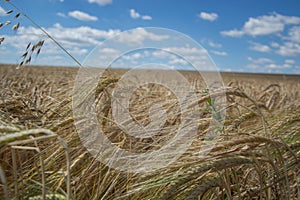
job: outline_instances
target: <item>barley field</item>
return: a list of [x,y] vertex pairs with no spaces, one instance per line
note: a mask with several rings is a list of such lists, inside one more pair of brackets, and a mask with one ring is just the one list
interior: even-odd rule
[[[200,109],[201,116],[197,121],[200,125],[195,139],[184,154],[168,166],[151,172],[139,173],[125,173],[106,166],[93,157],[82,144],[74,124],[72,101],[74,82],[78,68],[66,67],[25,66],[17,70],[15,65],[0,65],[0,199],[103,199],[107,200],[126,199],[138,200],[143,199],[206,199],[224,200],[265,199],[300,199],[300,75],[281,75],[234,73],[221,73],[225,84],[219,92],[207,93],[202,78],[194,72],[185,71],[181,72],[190,82],[198,99],[193,109]],[[167,111],[167,116],[160,133],[150,138],[137,138],[127,135],[113,120],[111,104],[111,94],[120,77],[126,70],[114,70],[107,71],[98,84],[95,95],[95,106],[100,126],[107,137],[118,147],[139,153],[156,150],[163,147],[176,133],[176,129],[181,122],[180,109],[175,95],[158,85],[150,84],[139,88],[133,95],[130,101],[130,113],[139,124],[147,125],[151,121],[148,110],[155,103],[160,102]],[[213,106],[213,100],[221,93],[226,95],[226,114],[220,134],[210,152],[204,157],[199,156],[199,150],[205,140],[204,135],[212,128],[208,125],[212,119],[209,108]]]

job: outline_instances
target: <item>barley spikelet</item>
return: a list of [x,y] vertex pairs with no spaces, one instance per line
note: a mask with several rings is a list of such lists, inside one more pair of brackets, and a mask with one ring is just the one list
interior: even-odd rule
[[190,200],[192,200],[197,199],[197,198],[202,196],[206,191],[215,187],[218,187],[220,183],[219,177],[214,177],[216,176],[212,175],[211,176],[206,178],[201,185],[195,185],[191,187],[193,187],[189,193],[190,195],[185,199]]

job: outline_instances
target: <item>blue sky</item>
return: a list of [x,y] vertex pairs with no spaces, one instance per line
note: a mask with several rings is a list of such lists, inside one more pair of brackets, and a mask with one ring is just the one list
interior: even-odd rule
[[[71,53],[77,59],[82,63],[92,49],[103,41],[129,29],[139,28],[134,37],[148,37],[142,27],[159,27],[171,29],[187,35],[201,44],[206,50],[221,71],[232,71],[278,73],[300,74],[300,0],[287,0],[283,1],[273,0],[185,0],[96,0],[30,0],[24,1],[10,0],[41,26]],[[17,63],[29,42],[35,42],[41,39],[47,39],[40,55],[31,64],[58,65],[77,65],[71,59],[46,37],[29,21],[23,16],[17,19],[12,18],[16,12],[8,15],[4,12],[14,8],[5,1],[1,0],[0,6],[0,22],[4,24],[8,20],[12,21],[11,25],[1,27],[0,36],[5,38],[0,47],[0,63]],[[20,21],[20,28],[15,33],[10,27]],[[143,59],[139,56],[132,54],[132,57]]]

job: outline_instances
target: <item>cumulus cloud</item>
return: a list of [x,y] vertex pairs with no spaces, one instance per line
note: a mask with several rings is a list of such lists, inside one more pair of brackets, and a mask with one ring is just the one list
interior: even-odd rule
[[145,15],[141,17],[141,19],[146,20],[152,20],[152,17],[148,15]]
[[143,57],[144,56],[140,53],[132,53],[134,54],[124,55],[123,57],[124,59],[133,61],[139,59]]
[[68,17],[63,13],[59,12],[55,14],[57,15],[57,16],[65,18],[66,17]]
[[[104,30],[92,28],[88,26],[70,27],[65,27],[58,23],[57,23],[50,27],[43,27],[51,36],[69,52],[77,58],[82,59],[86,56],[91,49],[100,44],[105,40],[118,35],[122,31],[118,30]],[[45,43],[42,52],[38,58],[40,64],[45,63],[68,65],[67,61],[71,59],[63,53],[64,52],[48,38],[43,33],[40,29],[30,26],[27,27],[21,26],[14,35],[4,35],[7,48],[19,53],[17,54],[21,56],[29,41],[35,42],[45,38]],[[173,53],[180,55],[197,65],[205,66],[207,52],[203,48],[191,47],[187,45],[183,46],[175,45],[164,49],[160,52],[152,53],[148,52],[143,54],[139,52],[134,52],[130,57],[124,57],[123,62],[127,58],[130,63],[135,61],[146,60],[145,57],[153,58],[155,60],[160,58],[155,56],[165,56],[162,54],[169,54],[165,59],[164,63],[168,63],[175,66],[175,65],[182,66],[186,64],[179,56],[175,56]],[[142,45],[152,41],[159,42],[170,38],[171,36],[166,34],[158,33],[150,31],[144,28],[138,28],[125,32],[116,38],[122,46],[135,44]],[[104,48],[99,49],[99,55],[104,57],[99,58],[95,64],[97,67],[99,64],[99,59],[108,60],[117,56],[121,53],[117,46],[113,47],[107,46]],[[58,58],[52,62],[47,61],[46,57],[51,58]]]
[[275,48],[279,47],[280,45],[276,42],[271,42],[270,45]]
[[220,33],[224,36],[237,37],[239,37],[245,34],[243,33],[245,32],[235,29],[227,31],[223,31]]
[[140,18],[140,14],[133,9],[130,9],[130,17],[134,19]]
[[286,38],[292,41],[300,43],[300,26],[295,26],[290,29],[288,34],[289,36],[290,37]]
[[189,63],[185,60],[180,58],[176,58],[171,60],[168,62],[168,64],[173,65],[186,65]]
[[173,52],[179,54],[183,56],[187,55],[194,54],[206,55],[207,53],[208,52],[204,49],[200,49],[195,47],[191,47],[185,46],[187,47],[172,47],[164,48],[164,50],[171,52]]
[[[122,31],[118,30],[101,30],[92,28],[87,26],[83,26],[71,28],[62,26],[62,25],[57,23],[50,27],[44,28],[51,36],[69,52],[73,55],[82,57],[86,55],[91,49],[100,44],[105,40],[117,35]],[[42,39],[46,39],[44,46],[42,49],[42,54],[40,55],[38,60],[45,61],[44,54],[47,57],[65,56],[61,49],[47,38],[40,29],[31,26],[27,27],[22,26],[18,30],[15,35],[4,35],[6,44],[8,48],[18,52],[19,55],[21,55],[26,47],[29,41],[34,42],[38,41]],[[145,40],[160,41],[171,37],[167,35],[161,35],[150,32],[143,28],[138,28],[131,31],[126,32],[119,37],[119,41],[125,44],[129,45],[138,43],[142,45]],[[108,47],[100,49],[100,55],[103,56],[101,59],[106,60],[115,57],[121,53],[116,49]],[[137,59],[140,54],[135,54],[137,55],[132,55],[132,59]],[[65,64],[63,61],[59,63]]]
[[288,42],[284,42],[281,44],[273,42],[269,45],[262,44],[254,42],[251,42],[251,44],[250,49],[255,51],[267,53],[274,53],[283,56],[299,56],[300,54],[300,43],[289,41]]
[[263,58],[265,57],[260,58],[256,58],[248,57],[248,61],[250,61],[250,63],[245,67],[256,72],[262,72],[275,73],[279,73],[288,72],[285,70],[289,70],[289,72],[298,72],[296,71],[300,68],[299,67],[294,60],[284,60],[284,62],[280,62],[276,63],[276,62],[268,58]]
[[287,24],[288,25],[295,25],[300,24],[300,17],[292,16],[287,16],[281,15],[277,13],[273,13],[269,15],[258,16],[260,17],[254,18],[252,17],[248,19],[248,21],[244,23],[243,27],[240,30],[236,29],[231,30],[227,31],[222,31],[221,34],[225,36],[236,37],[238,37],[244,35],[257,36],[264,35],[275,34],[283,32]]
[[68,13],[69,16],[81,21],[96,21],[99,19],[95,16],[92,16],[84,12],[77,10],[73,11]]
[[[187,45],[188,46],[184,46],[178,47],[180,46],[168,47],[162,49],[168,54],[172,53],[170,57],[169,55],[170,60],[172,60],[168,63],[171,64],[187,65],[189,61],[190,62],[195,66],[206,70],[210,70],[212,69],[211,67],[209,58],[206,50],[201,48],[193,47],[191,47]],[[185,62],[181,59],[183,58],[186,59]],[[175,54],[180,56],[181,57],[175,56],[175,55]],[[164,53],[160,53],[161,56]],[[175,57],[171,56],[174,55]]]
[[228,55],[227,52],[221,51],[211,50],[211,54],[212,53],[219,56],[227,56]]
[[130,17],[134,19],[139,19],[140,18],[144,20],[152,20],[152,17],[148,15],[142,15],[139,13],[134,9],[130,9],[129,14],[130,12]]
[[102,48],[100,51],[100,53],[104,54],[108,55],[106,54],[113,55],[118,55],[121,53],[117,50],[112,48]]
[[[171,55],[170,54],[170,53],[167,52],[162,50],[158,50],[156,51],[155,51],[151,54],[155,57],[160,58],[165,58]],[[175,59],[176,56],[172,54],[171,56],[174,56]]]
[[86,55],[89,51],[88,50],[84,48],[75,47],[71,49],[70,48],[69,53],[72,55],[77,55],[81,56],[82,55]]
[[295,60],[290,59],[286,59],[285,62],[285,63],[290,64],[295,64],[296,63]]
[[174,46],[170,47],[166,47],[160,50],[156,50],[151,53],[151,55],[154,59],[155,60],[162,60],[170,66],[175,69],[196,69],[193,67],[199,67],[208,70],[210,69],[209,62],[206,50],[199,48],[187,46]]
[[[116,35],[116,34],[120,33],[120,30],[101,30],[90,28],[92,27],[83,26],[72,28],[64,27],[57,23],[52,26],[48,28],[44,28],[51,36],[65,48],[70,51],[76,52],[76,54],[83,54],[88,52],[83,49],[94,47],[99,44],[104,40]],[[37,28],[29,26],[30,27],[20,27],[18,30],[16,35],[9,35],[5,36],[6,40],[5,39],[6,45],[11,46],[21,51],[23,51],[29,41],[34,42],[46,37],[41,30]],[[44,47],[42,51],[47,53],[54,54],[58,51],[54,44],[50,46]],[[45,44],[51,43],[47,38]]]
[[262,44],[254,42],[251,42],[252,45],[251,45],[250,49],[255,51],[267,53],[271,51],[271,48],[267,45]]
[[281,39],[283,39],[283,41],[281,44],[274,42],[271,43],[271,45],[274,49],[272,50],[277,54],[283,56],[299,56],[300,54],[300,26],[295,26],[291,28],[290,28],[287,36],[281,36]]
[[246,34],[254,36],[261,35],[265,35],[282,32],[286,23],[284,19],[283,21],[283,16],[277,14],[275,15],[267,16],[263,16],[256,18],[249,18],[249,19],[244,25],[243,30],[244,34]]
[[281,64],[270,63],[272,64],[267,64],[265,67],[268,69],[288,69],[294,67],[291,65],[286,63],[279,65]]
[[299,43],[289,42],[285,42],[284,44],[280,46],[278,50],[275,52],[278,53],[279,55],[286,56],[299,56],[300,54],[300,45]]
[[277,54],[283,56],[300,56],[300,17],[296,16],[286,16],[276,13],[270,13],[272,14],[260,16],[255,18],[251,17],[246,21],[241,29],[234,29],[227,31],[222,31],[221,34],[225,36],[236,37],[240,37],[246,35],[255,37],[260,36],[266,36],[270,35],[275,36],[281,40],[273,41],[269,42],[269,44],[263,44],[255,42],[250,42],[250,49],[256,51],[260,52]]
[[201,12],[198,16],[200,18],[204,20],[213,21],[214,21],[218,18],[218,14],[214,13]]
[[209,41],[208,44],[210,47],[216,48],[220,48],[223,46],[221,44],[212,42],[213,41]]
[[259,64],[274,63],[274,61],[268,58],[263,58],[265,57],[261,58],[256,58],[248,57],[248,60],[252,63]]
[[147,39],[154,41],[160,41],[166,39],[167,39],[171,36],[165,35],[160,35],[153,33],[147,31],[146,29],[142,28],[137,28],[130,31],[122,33],[119,39],[120,41],[129,44],[141,44]]
[[95,3],[101,6],[105,6],[106,5],[112,4],[113,1],[111,0],[88,0],[89,3]]

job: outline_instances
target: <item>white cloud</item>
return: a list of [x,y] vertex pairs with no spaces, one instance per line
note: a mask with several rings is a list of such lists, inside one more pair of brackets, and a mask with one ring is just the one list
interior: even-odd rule
[[95,16],[92,16],[84,12],[77,10],[73,11],[68,13],[69,16],[81,21],[96,21],[99,19]]
[[69,53],[71,53],[71,55],[77,55],[81,56],[82,55],[86,55],[89,51],[88,50],[84,48],[75,47],[73,48],[70,50],[69,49]]
[[205,54],[206,56],[207,52],[205,49],[200,49],[195,47],[191,47],[185,46],[187,47],[173,47],[165,48],[163,49],[170,52],[174,52],[174,53],[182,55],[182,56],[187,55],[194,54],[198,54],[202,55]]
[[[76,57],[83,59],[91,49],[100,44],[106,39],[117,35],[122,31],[118,30],[102,30],[96,29],[86,26],[75,27],[73,28],[65,27],[57,23],[50,27],[43,27],[49,34],[69,52]],[[29,42],[35,42],[41,39],[46,39],[46,40],[41,53],[36,62],[31,62],[42,64],[42,62],[46,63],[50,63],[54,65],[71,65],[75,63],[69,62],[71,59],[66,56],[60,48],[44,35],[40,29],[31,26],[27,27],[21,26],[15,35],[4,35],[7,49],[10,49],[16,53],[17,59],[21,55]],[[131,31],[125,32],[119,41],[127,43],[142,44],[145,40],[160,41],[171,37],[167,35],[157,34],[149,31],[143,28],[138,28]],[[99,49],[99,59],[106,60],[120,56],[120,51],[116,48],[107,47]],[[132,61],[139,59],[146,55],[146,53],[142,55],[140,53],[136,53],[129,56]],[[52,62],[51,62],[45,57],[58,59]],[[100,63],[95,63],[96,67]],[[147,54],[151,55],[148,51]],[[65,58],[66,62],[63,62]]]
[[141,58],[144,56],[140,53],[133,53],[135,54],[125,55],[123,57],[124,59],[134,61],[132,60],[136,60]]
[[272,63],[271,64],[267,64],[265,67],[268,69],[288,69],[294,67],[292,65],[285,63],[281,65]]
[[292,16],[286,16],[275,13],[271,13],[273,14],[260,16],[256,18],[252,17],[248,19],[248,21],[244,23],[243,28],[240,30],[235,29],[227,31],[222,31],[221,34],[226,36],[237,37],[244,35],[256,36],[263,35],[275,34],[280,33],[284,31],[286,25],[293,25],[300,24],[300,17]]
[[166,39],[170,38],[169,37],[168,35],[160,35],[153,33],[147,31],[146,29],[142,28],[137,28],[130,31],[122,33],[120,36],[119,40],[128,44],[142,44],[146,39],[154,41],[160,41]]
[[130,17],[134,19],[136,19],[140,18],[140,14],[135,11],[134,9],[130,9]]
[[252,46],[251,45],[250,49],[255,51],[267,53],[271,51],[271,48],[267,45],[262,44],[254,42],[251,42]]
[[168,64],[173,65],[186,65],[189,63],[185,60],[180,58],[176,58],[171,60],[168,62]]
[[143,20],[152,20],[152,17],[148,15],[145,15],[141,17]]
[[253,63],[258,64],[275,63],[274,62],[274,61],[268,58],[257,58],[255,59],[251,57],[248,57],[248,60]]
[[284,44],[280,46],[278,50],[275,52],[278,53],[279,55],[286,56],[299,56],[300,54],[300,45],[299,43],[289,42],[285,42]]
[[270,45],[275,48],[277,48],[281,46],[276,42],[271,42]]
[[134,19],[139,19],[140,18],[144,20],[152,20],[152,17],[148,15],[142,15],[139,13],[134,9],[130,9],[129,14],[130,12],[130,17]]
[[100,51],[100,53],[105,54],[115,55],[119,55],[121,53],[117,50],[112,48],[102,48]]
[[285,22],[280,19],[279,15],[275,15],[277,16],[263,16],[256,18],[249,18],[249,19],[244,25],[243,30],[244,34],[246,34],[254,36],[261,35],[265,35],[282,32],[284,30]]
[[282,56],[299,56],[300,54],[300,43],[289,41],[287,42],[282,43],[284,44],[280,44],[273,42],[270,45],[270,46],[254,42],[251,42],[251,44],[250,49],[256,51],[260,52],[269,53],[271,52]]
[[[281,39],[281,42],[276,41],[272,41],[267,45],[254,42],[250,42],[251,44],[250,49],[255,51],[267,53],[274,53],[283,56],[300,56],[300,17],[296,16],[285,16],[277,13],[273,13],[269,15],[265,15],[254,18],[252,17],[248,19],[240,30],[236,29],[221,32],[222,35],[234,37],[239,37],[245,35],[249,35],[254,37],[259,36],[270,35],[274,35]],[[276,65],[269,65],[274,67]],[[289,30],[286,30],[288,26]]]
[[[83,26],[72,28],[64,27],[58,23],[50,27],[44,28],[53,38],[75,57],[82,59],[86,56],[91,49],[100,44],[107,39],[117,35],[122,31],[118,30],[101,30],[92,28],[87,26]],[[31,62],[42,64],[42,62],[46,63],[50,63],[54,65],[74,65],[74,62],[68,57],[65,54],[62,50],[45,36],[40,29],[33,27],[20,27],[16,34],[12,35],[5,35],[6,47],[15,51],[17,55],[21,55],[29,42],[35,42],[41,39],[46,39],[45,43],[42,49],[42,53],[38,58],[38,62]],[[151,32],[143,28],[139,28],[126,32],[120,36],[119,41],[128,44],[137,43],[142,45],[145,40],[160,41],[168,38],[171,36],[156,34]],[[99,66],[99,60],[107,61],[120,55],[119,49],[107,47],[99,49],[99,56],[97,62],[93,63],[95,66]],[[142,56],[139,53],[131,55],[130,62],[133,62]],[[57,58],[57,60],[51,62],[45,57]]]
[[208,44],[210,46],[214,48],[220,48],[223,46],[221,44],[212,42],[213,41],[209,41]]
[[225,36],[235,37],[239,37],[245,34],[243,33],[245,32],[235,29],[227,31],[222,31],[221,34]]
[[5,16],[6,15],[6,11],[0,6],[0,16]]
[[63,13],[59,12],[55,14],[58,16],[63,17],[65,18],[67,16]]
[[225,68],[224,71],[227,72],[232,72],[233,71],[232,68]]
[[290,64],[295,64],[296,63],[295,60],[290,59],[286,59],[285,62],[285,63]]
[[198,16],[199,17],[204,20],[213,21],[214,21],[218,18],[218,14],[214,13],[201,12]]
[[[113,29],[105,30],[101,30],[92,28],[87,26],[83,26],[71,28],[65,27],[57,23],[52,26],[48,28],[44,28],[49,34],[63,46],[68,49],[69,48],[80,47],[78,48],[88,47],[92,48],[98,45],[103,41],[117,35],[122,32],[119,30],[111,30]],[[42,32],[40,29],[34,27],[28,26],[30,27],[20,27],[15,35],[9,35],[5,36],[5,40],[6,44],[22,50],[26,47],[27,42],[32,41],[32,42],[37,41],[46,36]],[[119,41],[127,44],[143,44],[144,40],[157,41],[161,41],[170,37],[171,36],[157,34],[150,32],[143,28],[137,28],[130,31],[124,33],[119,36]]]
[[[72,49],[76,47],[80,48],[87,47],[93,47],[100,44],[104,40],[116,35],[116,34],[120,33],[120,30],[106,30],[108,31],[95,29],[86,26],[82,26],[74,28],[70,28],[64,27],[59,24],[55,24],[54,26],[48,28],[44,28],[53,38],[63,46],[68,49]],[[6,44],[14,47],[18,49],[24,50],[24,49],[29,41],[34,42],[46,37],[39,28],[31,27],[20,27],[18,30],[16,35],[9,35],[5,36],[6,40]]]
[[211,50],[212,53],[219,56],[227,56],[228,55],[227,52],[221,51],[219,51]]
[[47,29],[49,34],[51,35],[55,38],[62,42],[66,45],[87,46],[92,46],[100,44],[101,40],[104,40],[116,35],[116,34],[120,33],[120,30],[111,30],[111,29],[107,31],[103,30],[94,29],[90,27],[86,26],[82,26],[73,28],[70,28],[64,27],[59,24],[56,24],[52,27]]
[[[187,46],[179,46],[163,48],[164,51],[168,51],[166,52],[170,55],[169,58],[174,65],[177,64],[183,65],[181,64],[185,63],[181,60],[179,60],[183,58],[186,59],[185,65],[189,63],[187,62],[191,62],[191,64],[197,67],[204,68],[202,69],[210,70],[211,68],[210,61],[206,50],[201,48]],[[179,56],[174,56],[177,55]]]
[[165,58],[171,55],[172,56],[174,57],[172,58],[176,58],[176,56],[165,51],[161,50],[156,50],[158,51],[155,51],[151,54],[155,57],[160,58]]
[[281,36],[281,40],[282,39],[285,41],[281,44],[277,44],[279,43],[272,42],[271,45],[274,49],[274,52],[282,56],[299,56],[300,54],[300,26],[295,26],[291,28],[290,28],[288,32],[288,36]]
[[[121,32],[120,30],[104,30],[94,29],[90,27],[86,26],[82,26],[73,28],[64,27],[60,24],[56,24],[51,27],[44,28],[51,36],[69,52],[75,57],[80,57],[78,58],[83,59],[91,49],[100,44],[105,40],[114,36]],[[19,57],[24,51],[29,41],[30,42],[36,42],[42,39],[45,39],[45,43],[43,47],[40,55],[38,56],[37,63],[42,64],[43,61],[45,65],[46,64],[51,63],[51,65],[74,65],[74,61],[73,61],[53,42],[44,35],[40,29],[34,27],[28,26],[30,27],[20,27],[17,32],[13,35],[4,35],[5,39],[5,44],[7,48],[15,52],[16,56],[17,57],[12,59],[18,59]],[[111,55],[116,52],[111,51],[105,48],[103,50],[105,56]],[[57,60],[47,61],[46,57],[51,58],[57,57]]]
[[248,57],[248,59],[250,62],[251,63],[247,65],[246,68],[253,70],[256,72],[279,73],[286,73],[286,70],[289,70],[290,73],[296,72],[299,68],[300,67],[295,64],[297,63],[289,63],[285,61],[284,63],[276,63],[272,61],[266,60],[264,59],[266,58],[249,59]]
[[292,27],[289,31],[288,36],[289,34],[289,38],[288,39],[292,41],[300,43],[300,26],[296,26]]
[[[108,47],[99,49],[98,48],[99,52],[99,56],[98,56],[96,61],[95,62],[95,66],[100,65],[101,65],[106,62],[110,62],[114,59],[120,56],[121,54],[122,53],[118,50],[113,48]],[[99,64],[100,59],[101,61]]]
[[142,54],[140,53],[134,53],[131,57],[131,59],[138,59],[142,57]]
[[101,6],[105,6],[106,5],[112,4],[113,1],[111,0],[88,0],[89,3],[95,3]]
[[284,73],[288,72],[285,70],[289,70],[289,72],[294,72],[296,73],[299,68],[299,67],[294,60],[284,60],[284,62],[278,63],[268,58],[256,58],[248,57],[248,59],[250,62],[247,66],[246,64],[246,68],[253,70],[255,71],[253,72],[259,72],[278,73]]
[[182,46],[174,46],[172,47],[167,47],[160,50],[153,51],[152,53],[152,57],[159,60],[163,60],[167,62],[164,63],[169,63],[167,64],[174,67],[172,68],[196,69],[193,67],[199,67],[207,70],[211,69],[210,68],[209,62],[210,63],[206,50],[194,47],[186,46],[180,47]]

